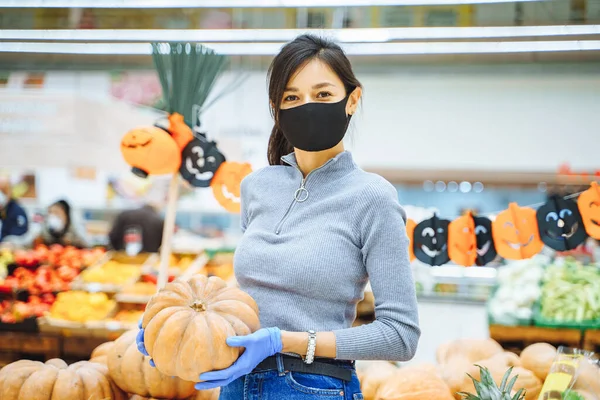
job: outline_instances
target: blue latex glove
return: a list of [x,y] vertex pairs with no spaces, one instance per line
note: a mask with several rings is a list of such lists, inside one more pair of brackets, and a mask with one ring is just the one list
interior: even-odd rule
[[[141,318],[138,324],[139,329],[140,329],[136,337],[136,342],[137,348],[143,355],[148,356],[150,356],[149,355],[145,347],[144,340],[144,331],[145,331],[142,327],[142,320]],[[155,362],[151,359],[150,358],[149,363],[152,367],[155,367]]]
[[202,382],[196,383],[194,387],[198,390],[206,390],[224,386],[249,373],[256,368],[258,364],[268,357],[272,356],[282,351],[282,347],[281,332],[279,328],[263,328],[250,335],[245,336],[229,337],[226,341],[230,347],[245,347],[245,350],[235,363],[226,369],[218,371],[212,371],[201,374],[199,378]]

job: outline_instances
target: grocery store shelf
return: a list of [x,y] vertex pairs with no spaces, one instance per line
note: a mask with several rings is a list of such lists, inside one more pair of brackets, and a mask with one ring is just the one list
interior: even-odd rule
[[600,25],[556,25],[552,26],[510,26],[488,27],[432,27],[386,28],[328,29],[154,29],[65,29],[40,30],[32,29],[7,29],[0,31],[0,40],[48,41],[78,41],[145,42],[160,41],[169,42],[192,41],[205,43],[214,42],[286,42],[301,34],[308,33],[329,37],[343,43],[373,43],[395,41],[453,39],[523,38],[528,37],[554,37],[600,35]]
[[511,3],[542,1],[540,0],[204,0],[200,1],[196,0],[5,0],[0,2],[0,8],[128,8],[132,9],[139,8],[289,8],[312,7],[333,7],[386,6],[445,5],[478,4]]

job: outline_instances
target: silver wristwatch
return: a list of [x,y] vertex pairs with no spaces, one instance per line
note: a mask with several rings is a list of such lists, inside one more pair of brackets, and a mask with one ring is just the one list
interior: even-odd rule
[[308,334],[309,336],[308,341],[308,345],[305,360],[304,358],[304,363],[308,364],[312,364],[313,360],[314,362],[314,358],[316,347],[316,343],[317,335],[315,331],[309,329]]

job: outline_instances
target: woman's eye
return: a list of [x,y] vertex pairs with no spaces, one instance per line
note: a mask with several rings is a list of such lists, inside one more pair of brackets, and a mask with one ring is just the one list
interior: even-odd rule
[[328,92],[319,92],[317,96],[317,98],[326,98],[332,96],[332,94]]
[[289,95],[284,98],[284,101],[290,102],[288,101],[294,101],[298,100],[298,97],[295,95]]

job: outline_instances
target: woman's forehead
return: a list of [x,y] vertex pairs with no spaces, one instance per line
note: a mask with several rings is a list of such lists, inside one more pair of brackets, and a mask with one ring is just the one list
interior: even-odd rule
[[335,86],[343,88],[344,87],[343,83],[334,71],[324,62],[318,59],[314,59],[309,61],[298,69],[292,76],[289,81],[286,90],[307,90],[318,89],[327,86]]

